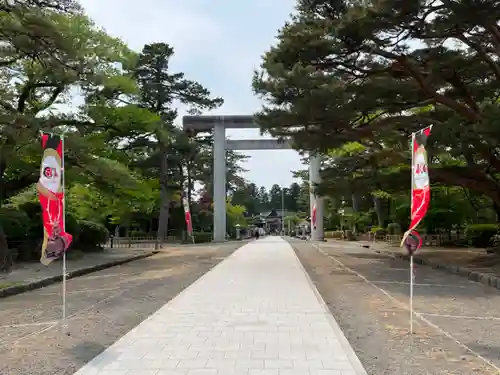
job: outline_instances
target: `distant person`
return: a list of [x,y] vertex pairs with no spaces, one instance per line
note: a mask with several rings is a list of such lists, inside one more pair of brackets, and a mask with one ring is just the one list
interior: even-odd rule
[[255,238],[258,240],[260,236],[260,233],[259,228],[256,228],[255,231]]

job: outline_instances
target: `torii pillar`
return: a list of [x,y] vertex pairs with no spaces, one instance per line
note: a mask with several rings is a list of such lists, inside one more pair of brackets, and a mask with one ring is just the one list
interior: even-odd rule
[[213,211],[213,238],[214,242],[224,242],[226,239],[226,201],[227,197],[226,184],[226,135],[225,137],[226,129],[223,119],[222,121],[214,121],[213,162],[213,200],[214,204]]
[[[226,140],[226,129],[236,129],[259,128],[252,115],[233,115],[223,116],[183,116],[183,128],[191,135],[202,132],[213,131],[214,136],[213,143],[213,195],[214,205],[213,238],[214,242],[221,242],[226,241],[226,150],[273,150],[294,149],[289,141],[273,139],[243,140]],[[316,206],[316,230],[311,229],[313,239],[322,240],[324,236],[323,231],[323,199],[315,197],[311,190],[311,218],[314,202]],[[310,182],[315,183],[319,182],[321,159],[311,154],[310,163]]]

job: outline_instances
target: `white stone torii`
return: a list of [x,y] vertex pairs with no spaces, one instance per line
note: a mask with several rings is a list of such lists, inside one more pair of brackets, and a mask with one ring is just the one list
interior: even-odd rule
[[[213,183],[214,187],[213,191],[214,207],[213,238],[214,242],[222,242],[226,240],[226,150],[249,150],[292,149],[290,142],[273,139],[251,140],[226,140],[226,129],[236,129],[259,128],[252,115],[224,115],[222,116],[183,116],[183,130],[192,134],[214,130],[213,157]],[[313,186],[320,182],[320,172],[321,161],[319,156],[311,155],[309,168],[310,196],[310,216],[312,220],[314,206],[316,206],[316,227],[311,221],[311,240],[324,240],[323,219],[324,215],[323,198],[315,195]]]

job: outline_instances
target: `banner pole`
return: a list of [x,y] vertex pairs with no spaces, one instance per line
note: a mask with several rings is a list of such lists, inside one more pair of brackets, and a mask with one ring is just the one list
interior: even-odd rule
[[[414,282],[413,273],[413,254],[411,254],[410,257],[410,315],[410,335],[413,335],[413,293],[414,285],[413,280]],[[416,133],[412,133],[411,140],[411,190],[410,194],[411,200],[411,205],[413,208],[413,200],[414,178],[414,154],[415,154],[414,150],[414,146]]]
[[[66,304],[66,297],[67,287],[66,289],[67,278],[66,251],[63,251],[62,264],[62,278],[63,276],[62,285],[62,326],[64,333],[67,327],[66,322],[66,311],[67,313]],[[62,148],[61,152],[62,156],[61,166],[62,174],[62,190],[63,194],[62,201],[62,226],[63,230],[66,230],[65,224],[66,224],[65,216],[66,212],[66,206],[65,202],[66,198],[65,183],[65,148],[64,133],[61,137],[61,142]]]
[[[414,263],[414,253],[421,248],[423,243],[421,238],[415,230],[426,214],[430,201],[430,182],[428,172],[428,159],[426,147],[427,139],[430,135],[432,125],[411,134],[411,207],[410,224],[409,229],[405,232],[401,241],[400,247],[406,246],[410,260],[410,294],[409,298],[410,322],[410,335],[413,335],[413,300],[415,280]],[[417,144],[416,135],[423,135]],[[411,241],[407,241],[411,235]],[[418,174],[418,181],[415,180]],[[414,185],[418,182],[418,186]]]
[[413,268],[414,264],[413,259],[413,255],[411,255],[410,258],[410,335],[414,334],[413,333],[413,299],[414,279]]

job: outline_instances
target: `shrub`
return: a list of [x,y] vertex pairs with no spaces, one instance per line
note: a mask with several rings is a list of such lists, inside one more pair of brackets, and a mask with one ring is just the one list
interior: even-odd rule
[[139,238],[148,237],[152,236],[152,235],[147,233],[147,232],[140,230],[134,230],[129,232],[129,237]]
[[397,223],[389,223],[387,227],[387,233],[391,235],[394,235],[401,234],[401,228],[399,224]]
[[212,241],[213,236],[211,232],[193,232],[195,243],[207,243]]
[[29,228],[31,224],[31,220],[28,214],[18,209],[13,206],[5,206],[0,208],[0,224],[2,227],[9,243],[22,241],[26,240]]
[[325,232],[325,238],[340,239],[344,238],[343,237],[343,231],[327,231],[329,232]]
[[13,260],[31,261],[37,258],[37,254],[36,243],[29,243],[27,240],[27,236],[31,221],[30,217],[24,212],[13,206],[8,205],[0,208],[0,224],[6,237],[7,243]]
[[357,240],[356,236],[352,230],[346,230],[345,233],[345,239],[349,241],[355,241]]
[[[25,225],[26,233],[22,240],[20,240],[13,246],[17,249],[20,261],[38,260],[40,256],[41,245],[43,238],[43,232],[42,213],[40,204],[37,202],[26,202],[18,206],[18,210],[25,213],[28,217],[30,221]],[[80,232],[78,223],[75,217],[70,213],[66,213],[65,218],[65,230],[73,236],[73,244],[78,241],[79,234]],[[71,244],[70,248],[74,246]]]
[[79,240],[80,235],[81,231],[80,225],[77,219],[71,214],[67,213],[65,219],[65,231],[73,236],[73,243],[77,243]]
[[357,231],[362,233],[366,232],[368,227],[371,225],[372,221],[370,214],[366,213],[361,213],[357,219],[356,218],[355,224]]
[[385,237],[387,233],[387,232],[384,228],[380,227],[372,227],[371,229],[371,233],[374,234],[377,239],[380,238]]
[[36,216],[41,216],[41,207],[39,203],[39,202],[32,201],[28,201],[19,205],[18,208],[21,211],[25,212],[30,218],[34,218]]
[[499,228],[497,224],[475,224],[473,225],[468,225],[466,228],[465,234],[467,241],[469,245],[478,248],[484,248],[489,247],[493,245],[492,241],[492,237],[496,235]]
[[[28,228],[27,236],[29,240],[41,240],[43,235],[43,228],[41,207],[38,202],[26,202],[18,206],[19,210],[23,211],[27,214],[30,219],[30,224]],[[80,231],[79,225],[77,219],[70,213],[66,211],[65,220],[65,230],[73,236],[73,242],[77,242]]]
[[99,223],[83,220],[78,221],[80,232],[79,238],[75,245],[79,250],[89,251],[102,250],[102,244],[106,243],[109,237],[109,232],[105,226]]
[[492,247],[488,247],[487,249],[487,253],[494,253],[498,255],[500,255],[500,234],[495,234],[491,239],[491,241]]
[[[26,213],[30,219],[30,222],[27,228],[27,239],[29,242],[33,242],[39,246],[40,246],[43,236],[43,228],[41,207],[38,202],[26,202],[18,206],[19,210],[20,210]],[[39,249],[36,250],[39,252]]]

